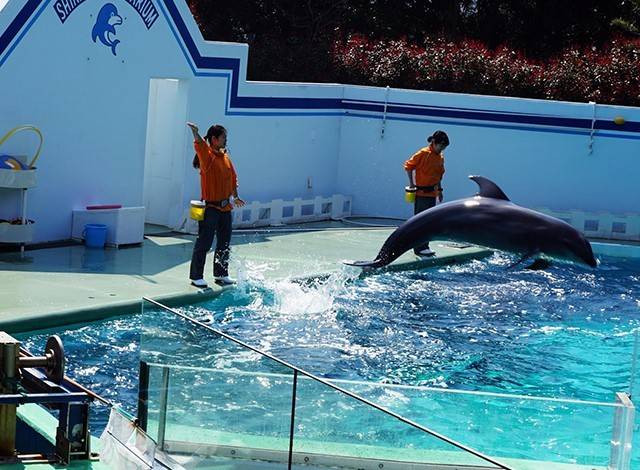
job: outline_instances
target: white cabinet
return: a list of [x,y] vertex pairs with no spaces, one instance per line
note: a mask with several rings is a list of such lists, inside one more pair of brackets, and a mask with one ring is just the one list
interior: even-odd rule
[[131,244],[138,244],[143,242],[144,235],[145,207],[121,207],[123,208],[111,209],[85,210],[73,210],[72,223],[72,238],[78,240],[82,239],[85,225],[90,224],[103,224],[107,226],[107,234],[106,245],[117,246]]

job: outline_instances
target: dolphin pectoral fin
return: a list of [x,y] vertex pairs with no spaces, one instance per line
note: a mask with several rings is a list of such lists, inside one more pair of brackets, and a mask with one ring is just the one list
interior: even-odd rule
[[543,270],[548,268],[551,266],[552,262],[549,260],[541,258],[538,258],[533,261],[534,262],[525,268],[525,269],[532,270]]
[[472,175],[468,177],[479,185],[479,190],[478,196],[502,200],[509,201],[509,199],[503,191],[492,181],[482,176],[476,176]]
[[[539,255],[540,252],[537,250],[529,252],[528,252],[521,256],[518,260],[507,267],[506,269],[509,270],[513,269],[522,264],[526,261]],[[532,264],[532,265],[535,264],[535,260]]]
[[528,253],[523,256],[517,261],[508,267],[507,269],[512,269],[519,265],[520,265],[533,258],[535,258],[532,262],[525,267],[525,269],[530,270],[542,270],[546,269],[550,267],[552,263],[550,260],[543,258],[538,257],[540,253],[539,251],[534,251],[536,252]]

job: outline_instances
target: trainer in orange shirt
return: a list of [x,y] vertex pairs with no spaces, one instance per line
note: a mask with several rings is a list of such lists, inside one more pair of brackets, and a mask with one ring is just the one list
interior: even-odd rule
[[210,127],[204,139],[200,136],[198,127],[192,123],[187,123],[193,134],[196,154],[192,165],[200,170],[201,188],[201,200],[206,202],[204,219],[199,222],[198,236],[194,245],[190,269],[190,277],[192,285],[201,288],[206,288],[207,284],[204,278],[204,270],[207,253],[211,247],[215,235],[216,241],[216,246],[214,258],[214,278],[217,284],[226,285],[234,283],[228,274],[228,265],[232,227],[232,220],[231,211],[234,206],[241,207],[245,205],[244,201],[238,197],[237,188],[237,176],[232,163],[226,151],[227,131],[222,125],[215,125]]
[[[440,203],[443,199],[443,192],[441,182],[445,172],[443,151],[449,144],[449,138],[444,131],[439,130],[427,139],[429,146],[421,149],[403,164],[409,179],[409,187],[417,189],[414,205],[414,215],[435,206],[437,198]],[[427,243],[414,249],[415,254],[421,256],[431,256],[435,255]]]

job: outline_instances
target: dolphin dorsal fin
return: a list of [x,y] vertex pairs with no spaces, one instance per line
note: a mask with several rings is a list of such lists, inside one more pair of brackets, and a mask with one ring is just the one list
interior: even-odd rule
[[478,196],[503,200],[509,201],[509,198],[505,194],[495,183],[488,179],[482,176],[472,176],[474,175],[468,177],[477,183],[479,187],[479,191]]

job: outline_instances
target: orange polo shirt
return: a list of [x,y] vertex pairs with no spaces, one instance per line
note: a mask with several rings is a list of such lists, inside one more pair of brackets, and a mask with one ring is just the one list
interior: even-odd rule
[[[435,152],[431,145],[421,149],[417,152],[408,160],[404,164],[404,169],[408,171],[415,171],[415,182],[416,186],[431,186],[440,183],[445,172],[444,163],[444,156]],[[439,191],[433,191],[429,192],[418,190],[415,194],[418,196],[438,197]]]
[[[237,187],[237,175],[232,163],[227,153],[214,150],[204,141],[194,141],[194,147],[199,159],[200,167],[201,191],[201,199],[207,201],[217,201],[228,198],[232,195]],[[232,210],[231,205],[219,209],[222,211],[228,211]]]

